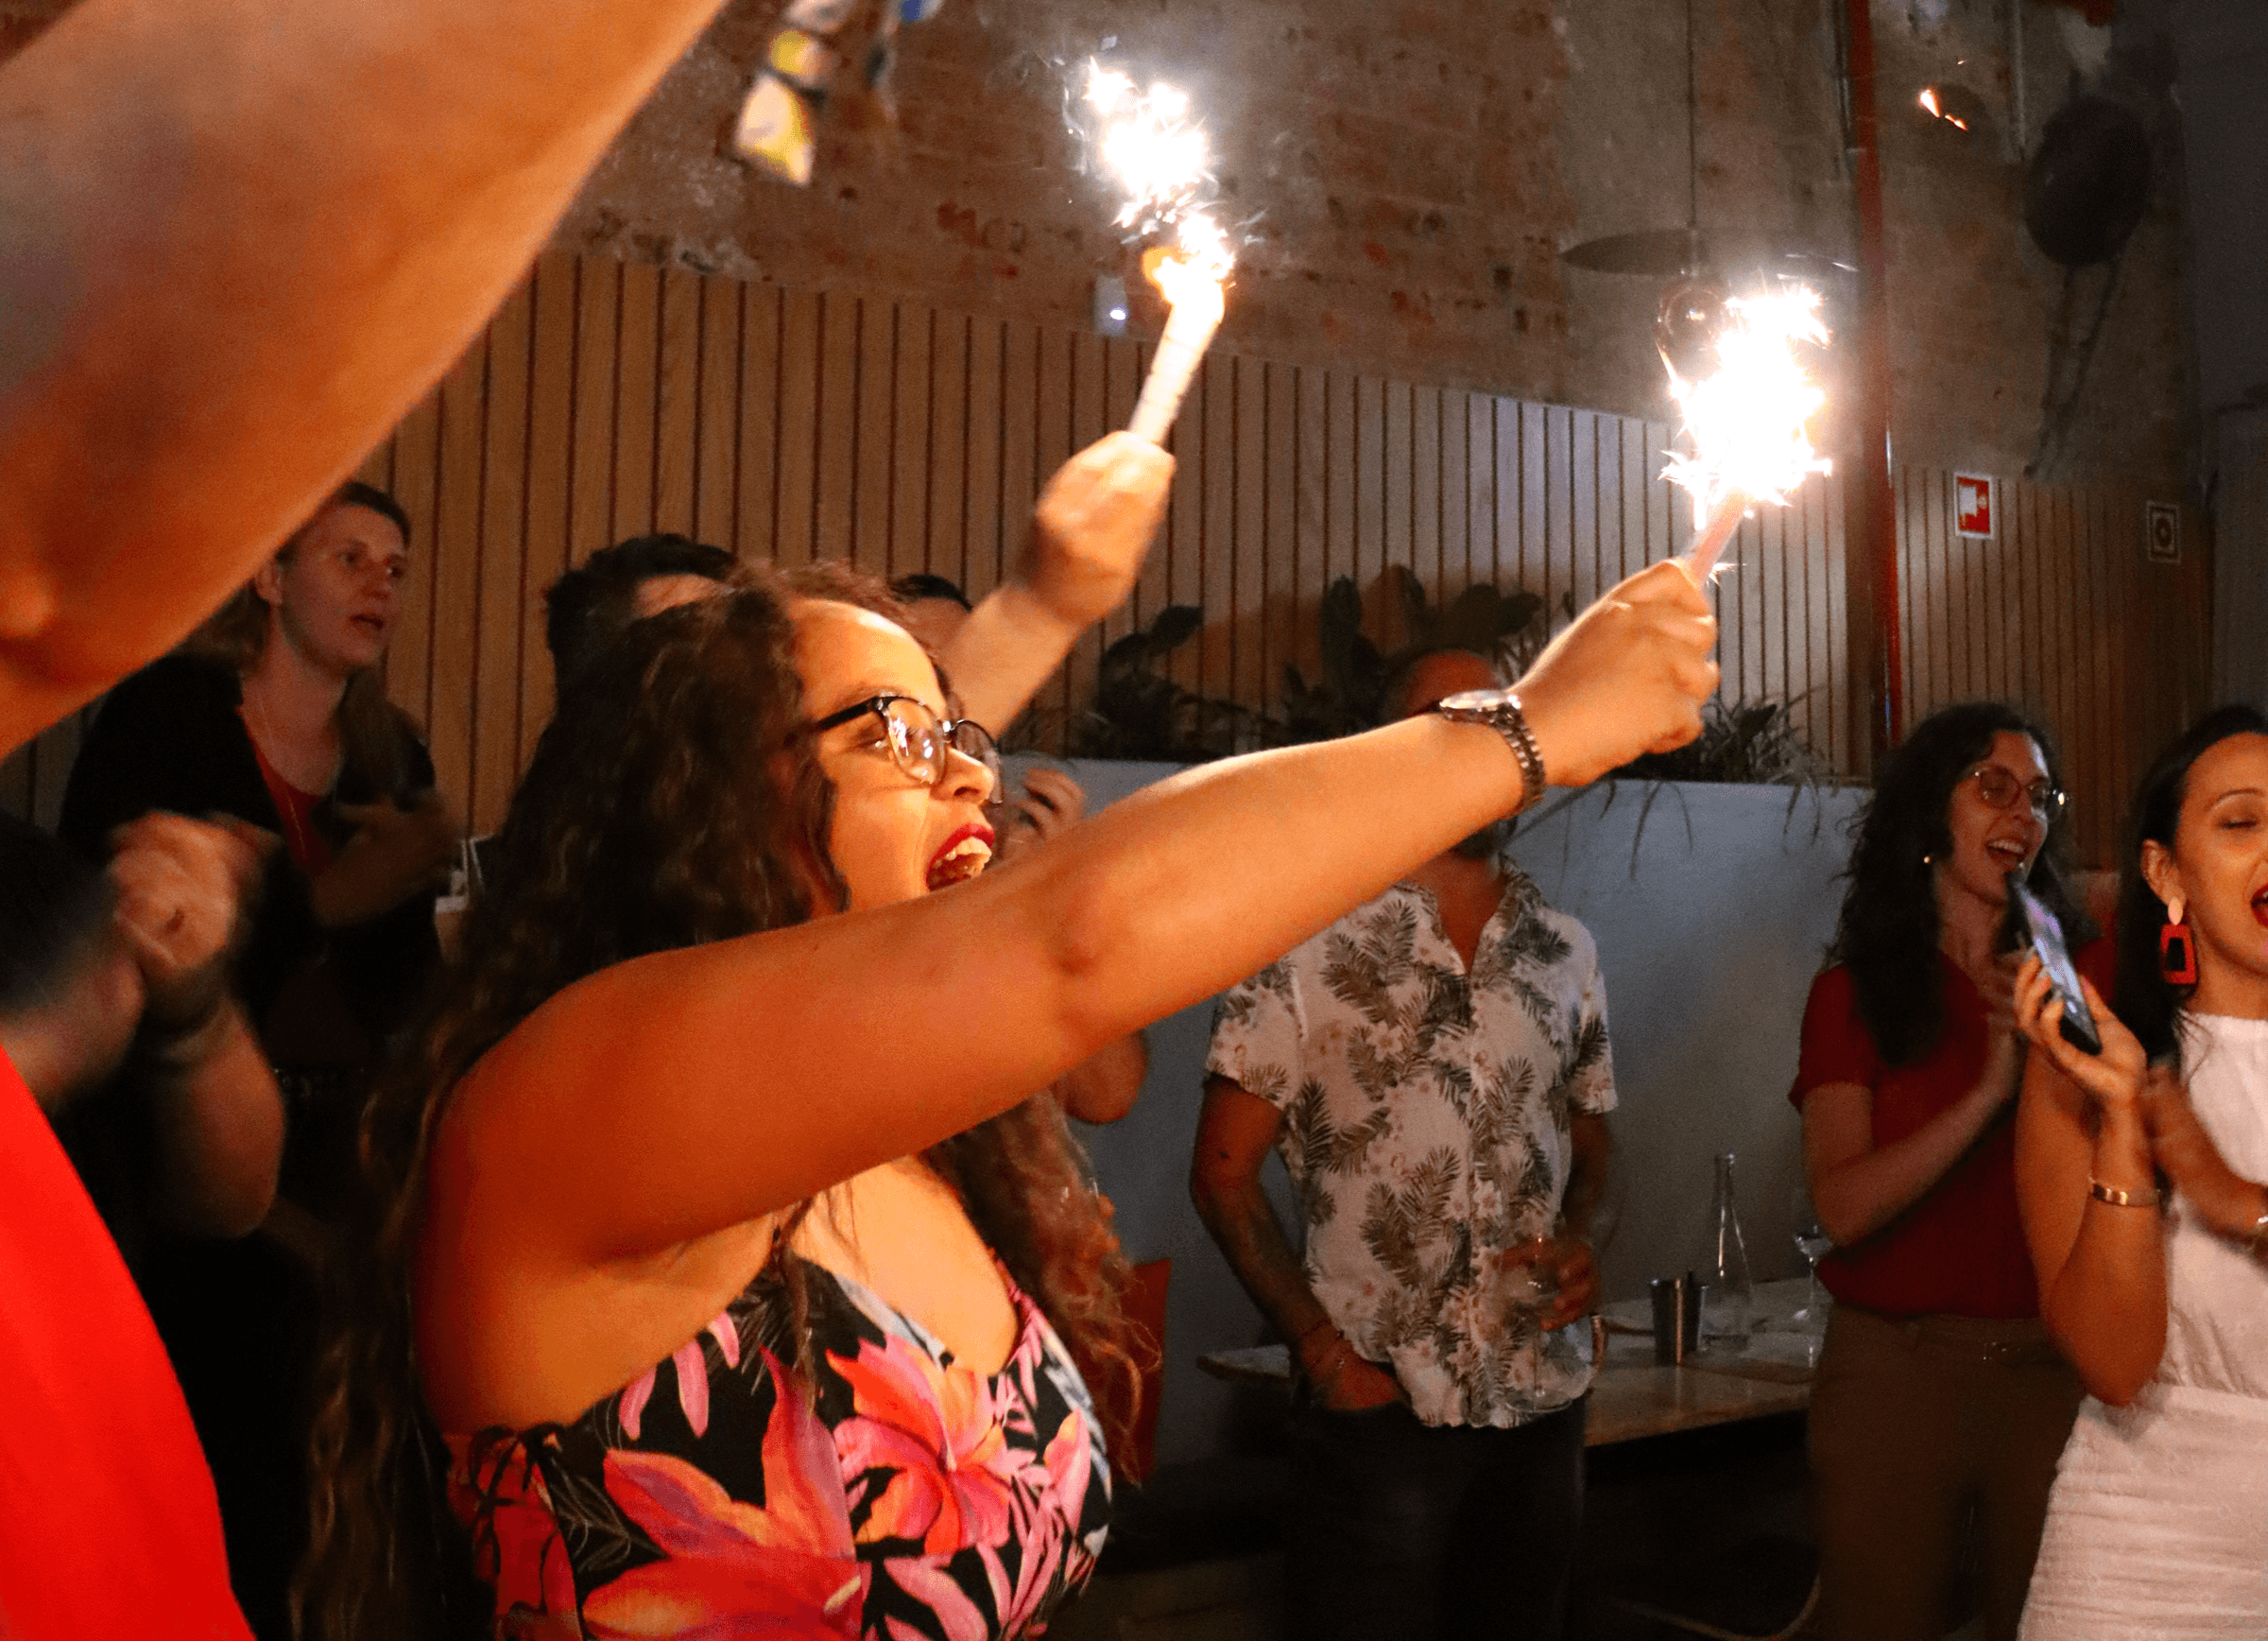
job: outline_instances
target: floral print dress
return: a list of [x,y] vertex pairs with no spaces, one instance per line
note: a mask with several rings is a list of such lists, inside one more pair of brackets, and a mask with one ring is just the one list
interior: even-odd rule
[[452,1508],[472,1533],[477,1569],[496,1593],[494,1633],[503,1641],[620,1641],[633,1637],[876,1637],[887,1641],[992,1641],[1040,1635],[1053,1610],[1090,1577],[1108,1523],[1109,1472],[1090,1395],[1060,1340],[1033,1303],[1009,1285],[1021,1329],[1009,1361],[989,1378],[959,1365],[933,1336],[852,1281],[805,1264],[816,1382],[807,1384],[764,1342],[777,1337],[777,1298],[744,1292],[692,1342],[568,1425],[450,1438]]

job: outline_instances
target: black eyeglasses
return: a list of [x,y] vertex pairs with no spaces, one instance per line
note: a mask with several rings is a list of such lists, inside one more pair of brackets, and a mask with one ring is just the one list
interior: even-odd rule
[[892,760],[902,772],[919,786],[936,786],[944,778],[949,751],[957,751],[982,765],[991,783],[987,802],[1000,790],[1002,769],[997,746],[990,733],[973,719],[943,720],[919,700],[898,695],[880,693],[811,723],[811,734],[824,733],[869,714],[880,720]]
[[1979,797],[1996,811],[2013,808],[2020,797],[2028,799],[2031,811],[2051,823],[2062,813],[2067,802],[2067,794],[2044,777],[2025,785],[2002,766],[1984,763],[1970,770],[1963,779],[1977,782]]

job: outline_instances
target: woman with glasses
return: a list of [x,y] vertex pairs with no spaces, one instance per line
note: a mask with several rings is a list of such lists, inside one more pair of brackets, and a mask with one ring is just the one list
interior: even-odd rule
[[[2078,1384],[2045,1332],[2016,1203],[2012,1114],[2024,1055],[2014,1019],[2008,877],[2017,873],[2058,916],[2074,943],[2090,932],[2067,890],[2060,784],[2049,737],[2012,708],[1984,701],[1949,708],[1925,720],[1889,759],[1860,819],[1830,965],[1813,983],[1803,1024],[1799,1070],[1790,1097],[1802,1114],[1806,1171],[1818,1219],[1836,1246],[1817,1272],[1836,1300],[1813,1390],[1809,1425],[1821,1559],[1821,1632],[1831,1641],[1937,1641],[1953,1626],[1956,1571],[1966,1559],[1978,1568],[1986,1633],[2000,1641],[2016,1634],[2050,1484],[2078,1401]],[[2107,976],[2107,941],[2076,952],[2082,970]]]
[[[498,839],[498,856],[418,1068],[375,1111],[367,1142],[382,1220],[322,1403],[306,1634],[427,1634],[435,1597],[470,1589],[473,1619],[507,1636],[766,1633],[994,1637],[1032,1634],[1091,1567],[1108,1511],[1108,1462],[1093,1409],[1131,1377],[1108,1206],[1084,1185],[1052,1099],[1026,1097],[1105,1043],[1247,975],[1402,872],[1554,783],[1584,783],[1646,746],[1683,743],[1713,682],[1713,623],[1682,568],[1661,563],[1572,625],[1522,682],[1523,709],[1484,702],[1479,723],[1432,716],[1352,739],[1217,764],[1143,791],[989,873],[990,737],[957,717],[936,667],[875,583],[748,569],[730,592],[644,621],[566,690]],[[1122,499],[1102,527],[1154,530],[1172,467],[1160,452],[1131,442],[1111,455]]]
[[2024,1641],[2257,1637],[2268,1632],[2268,717],[2241,704],[2214,711],[2159,755],[2137,791],[2120,904],[2115,1015],[2099,994],[2087,998],[2104,1045],[2100,1057],[2077,1052],[2060,1036],[2061,1008],[2036,964],[2019,975],[2016,1011],[2034,1045],[2018,1124],[2018,1183],[2047,1321],[2089,1391],[2059,1465],[2023,1625]]

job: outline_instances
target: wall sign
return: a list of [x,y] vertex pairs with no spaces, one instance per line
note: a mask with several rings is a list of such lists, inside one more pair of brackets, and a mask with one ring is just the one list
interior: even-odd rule
[[2180,511],[2177,504],[2151,501],[2145,503],[2145,544],[2148,560],[2158,562],[2176,563],[2180,562]]
[[1960,537],[1986,539],[1993,535],[1994,479],[1988,475],[1955,473],[1955,531]]

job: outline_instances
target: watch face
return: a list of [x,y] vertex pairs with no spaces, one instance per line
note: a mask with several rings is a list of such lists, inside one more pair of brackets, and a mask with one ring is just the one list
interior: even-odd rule
[[1437,704],[1440,709],[1452,711],[1485,713],[1493,711],[1508,703],[1512,692],[1504,689],[1488,689],[1456,693],[1443,698]]

